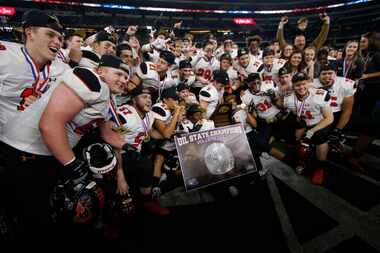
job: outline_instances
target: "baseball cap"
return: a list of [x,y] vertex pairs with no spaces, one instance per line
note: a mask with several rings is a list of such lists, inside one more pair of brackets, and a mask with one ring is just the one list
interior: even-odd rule
[[127,64],[123,63],[123,62],[119,57],[112,55],[103,55],[100,60],[99,63],[98,67],[109,67],[123,70],[129,74],[129,68]]
[[272,48],[268,47],[266,47],[263,51],[263,55],[262,56],[263,58],[269,55],[274,55],[274,50]]
[[176,89],[177,89],[177,92],[183,91],[184,90],[189,89],[188,85],[184,84],[186,83],[180,82],[182,83],[179,83]]
[[281,76],[287,74],[291,74],[292,72],[290,68],[283,66],[285,67],[281,67],[279,70],[279,71],[278,75]]
[[248,50],[245,48],[240,48],[239,47],[237,56],[240,57],[244,55],[248,54]]
[[229,83],[229,78],[227,73],[225,72],[227,71],[221,70],[215,70],[213,73],[213,80],[224,85],[230,84]]
[[190,116],[197,112],[204,112],[204,109],[202,108],[197,104],[191,104],[188,108],[186,112],[186,115],[189,116]]
[[256,80],[261,80],[260,74],[258,73],[250,73],[245,81],[247,84]]
[[306,73],[302,72],[298,72],[294,74],[292,78],[292,83],[295,84],[295,83],[303,81],[308,80],[308,75]]
[[160,97],[163,99],[166,98],[171,98],[175,100],[178,100],[178,97],[176,87],[172,86],[174,87],[167,88],[163,90]]
[[179,63],[179,69],[188,68],[192,68],[191,62],[188,60],[181,60]]
[[101,31],[96,34],[95,40],[96,42],[109,41],[115,44],[116,44],[116,40],[113,35],[105,31]]
[[138,96],[142,94],[150,94],[150,91],[149,90],[144,88],[142,85],[139,85],[137,86],[132,90],[128,93],[132,98]]
[[163,59],[171,65],[175,63],[175,56],[172,52],[165,50],[163,51],[161,51],[159,57]]
[[23,28],[32,27],[45,27],[50,28],[58,32],[59,33],[63,34],[64,30],[63,26],[62,25],[59,21],[57,17],[53,15],[49,15],[42,11],[38,10],[31,10],[24,13],[22,19],[22,26]]

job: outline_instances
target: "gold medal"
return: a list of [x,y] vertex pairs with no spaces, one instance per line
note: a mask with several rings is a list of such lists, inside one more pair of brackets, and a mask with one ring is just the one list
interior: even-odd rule
[[128,131],[126,127],[122,126],[116,127],[118,126],[114,126],[113,125],[112,130],[118,133],[123,134],[127,133]]
[[146,138],[143,139],[144,142],[149,142],[150,140],[150,136],[148,135],[144,137]]

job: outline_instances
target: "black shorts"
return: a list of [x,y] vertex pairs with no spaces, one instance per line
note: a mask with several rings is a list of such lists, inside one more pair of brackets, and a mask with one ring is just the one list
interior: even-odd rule
[[369,134],[371,136],[377,135],[379,133],[378,128],[376,124],[376,120],[373,117],[377,102],[380,100],[380,85],[369,85],[363,89],[360,93],[359,103],[360,107],[360,127],[363,133]]
[[37,240],[41,242],[41,238],[47,239],[48,236],[55,236],[49,230],[52,224],[51,217],[51,211],[49,201],[51,191],[56,184],[59,178],[62,166],[53,156],[42,156],[30,154],[16,149],[0,141],[0,208],[5,208],[8,215],[17,218],[17,230],[21,233],[17,239]]
[[151,158],[145,154],[141,154],[137,156],[129,156],[127,153],[122,154],[123,165],[123,169],[127,182],[133,187],[141,187],[146,188],[152,186],[153,168],[153,164]]
[[[328,127],[326,127],[314,133],[311,139],[311,142],[316,145],[318,145],[323,144],[328,142],[328,137],[330,133],[330,128]],[[306,131],[314,127],[315,126],[311,126],[306,128]]]

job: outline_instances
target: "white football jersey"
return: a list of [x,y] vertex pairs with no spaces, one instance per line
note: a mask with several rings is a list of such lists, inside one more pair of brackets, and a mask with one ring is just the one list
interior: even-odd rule
[[205,101],[209,103],[207,108],[206,113],[207,118],[209,118],[214,112],[218,104],[221,100],[223,96],[223,90],[218,92],[214,85],[211,84],[201,89],[199,95],[199,101]]
[[[172,118],[172,115],[170,111],[167,107],[163,102],[159,102],[152,106],[152,108],[153,116],[154,120],[160,120],[167,124],[169,123]],[[166,140],[160,145],[160,149],[161,148],[168,151],[173,151],[175,148],[174,138],[169,139],[171,140]]]
[[233,111],[232,115],[234,122],[242,124],[245,130],[245,133],[248,133],[252,131],[253,130],[251,125],[248,123],[247,122],[247,118],[248,116],[246,111],[242,109],[238,109]]
[[154,116],[152,111],[146,113],[144,119],[142,119],[133,106],[129,105],[124,105],[118,108],[118,113],[120,121],[123,127],[125,127],[127,131],[123,135],[125,142],[131,145],[140,151],[142,146],[142,142],[145,138],[149,136],[149,132],[151,129],[154,122]]
[[16,116],[22,112],[26,108],[24,105],[26,98],[32,95],[39,96],[47,91],[51,86],[56,85],[58,79],[62,76],[65,71],[71,68],[60,60],[55,60],[49,64],[45,65],[41,70],[32,59],[23,45],[10,42],[0,41],[0,123],[0,138],[3,136],[2,131],[3,125],[8,122],[11,118]]
[[227,72],[230,82],[232,82],[240,77],[239,76],[239,75],[237,71],[231,66],[227,71]]
[[280,111],[277,107],[277,106],[272,103],[270,97],[268,96],[263,92],[259,92],[255,94],[251,93],[251,91],[247,89],[241,97],[242,102],[248,106],[251,107],[255,108],[258,117],[265,120],[270,119],[271,119],[277,115]]
[[136,72],[138,76],[141,79],[143,87],[148,89],[152,92],[162,91],[164,89],[174,86],[176,86],[177,82],[175,76],[174,76],[169,72],[166,73],[165,77],[161,80],[159,75],[157,71],[156,70],[156,66],[154,63],[150,62],[143,62],[138,67]]
[[[65,127],[70,146],[74,147],[83,135],[109,118],[110,92],[107,84],[101,81],[100,79],[92,70],[84,68],[74,68],[76,69],[66,71],[61,80],[69,87],[85,102],[86,106],[75,116],[71,122],[67,123]],[[52,155],[43,142],[39,128],[39,120],[46,106],[55,87],[52,90],[43,95],[40,99],[27,108],[23,113],[9,121],[4,127],[5,138],[4,142],[16,148],[33,154],[44,155]],[[14,127],[15,125],[23,127]],[[62,83],[57,85],[63,85]]]
[[279,79],[278,72],[279,74],[279,69],[283,67],[286,62],[286,60],[273,58],[273,65],[269,67],[264,64],[263,65],[261,72],[262,80],[264,81],[268,80],[269,81],[273,81],[277,87],[279,83]]
[[58,50],[57,55],[58,56],[56,56],[58,60],[60,60],[65,63],[69,63],[70,59],[69,55],[70,51],[69,49],[64,49],[60,48],[62,49]]
[[251,58],[249,64],[245,67],[241,66],[238,62],[237,65],[235,67],[237,71],[244,73],[245,76],[247,77],[249,74],[254,73],[258,73],[262,65],[262,61],[258,60],[253,60]]
[[305,100],[301,101],[298,99],[294,92],[284,98],[284,107],[293,113],[299,118],[305,120],[307,126],[313,126],[319,123],[323,118],[323,114],[322,109],[329,106],[330,102],[328,93],[324,90],[320,89],[309,89],[309,95]]
[[[341,111],[342,102],[345,97],[349,97],[354,95],[356,91],[355,84],[353,80],[342,77],[336,77],[333,84],[327,89],[328,92],[330,96],[330,105],[334,113],[337,112]],[[323,88],[323,85],[317,77],[313,82],[313,87],[317,89]]]
[[250,58],[252,61],[261,60],[262,60],[263,52],[263,50],[259,49],[256,55],[255,55],[251,53],[249,53]]
[[[199,61],[196,63],[194,67],[196,76],[198,76],[202,77],[207,80],[212,80],[213,71],[219,69],[220,64],[218,60],[214,56],[210,61],[209,59],[205,57],[201,57]],[[195,81],[193,85],[195,87],[204,87],[205,85],[198,81]]]
[[277,91],[278,89],[278,88],[273,81],[269,80],[265,81],[262,81],[260,89],[260,91],[264,92],[268,92],[270,90]]

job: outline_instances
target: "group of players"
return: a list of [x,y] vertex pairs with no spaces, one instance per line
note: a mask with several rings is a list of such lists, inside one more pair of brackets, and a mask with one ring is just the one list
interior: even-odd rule
[[[229,105],[227,124],[241,123],[244,127],[254,156],[258,164],[260,153],[265,152],[293,166],[297,165],[297,156],[291,152],[280,150],[273,145],[275,139],[294,145],[304,140],[315,147],[312,183],[323,184],[323,174],[330,143],[339,143],[352,114],[359,79],[370,81],[377,78],[380,66],[378,52],[368,48],[369,35],[363,36],[359,46],[366,42],[368,58],[359,76],[358,69],[359,42],[349,41],[344,50],[344,60],[333,60],[321,48],[327,37],[330,19],[327,15],[321,16],[323,24],[320,34],[310,47],[306,47],[305,31],[308,20],[300,19],[293,45],[286,44],[283,31],[287,18],[281,18],[277,40],[261,50],[261,37],[254,36],[247,39],[247,48],[237,46],[232,40],[227,39],[220,45],[212,35],[203,43],[202,48],[195,47],[192,34],[188,34],[182,38],[175,37],[175,32],[157,31],[147,44],[141,46],[134,26],[130,26],[126,34],[118,38],[110,31],[101,31],[84,40],[79,34],[65,31],[57,18],[40,11],[32,10],[23,15],[23,43],[0,41],[0,187],[1,204],[10,227],[14,227],[15,239],[38,242],[44,236],[52,236],[51,209],[52,202],[62,210],[71,210],[75,220],[86,220],[86,203],[74,192],[86,192],[89,198],[95,194],[99,203],[104,202],[104,197],[92,178],[113,178],[105,191],[105,197],[123,196],[131,201],[130,195],[147,210],[158,215],[168,215],[170,210],[159,205],[160,186],[165,179],[165,168],[175,169],[170,160],[176,157],[173,135],[212,129],[222,124],[217,116],[222,105]],[[365,108],[364,116],[370,117],[379,95],[370,93]],[[64,200],[77,195],[82,204],[70,209]],[[51,199],[52,192],[57,193],[57,185],[66,191],[63,200]],[[127,210],[133,208],[128,201]],[[180,22],[174,28],[180,28]]]

